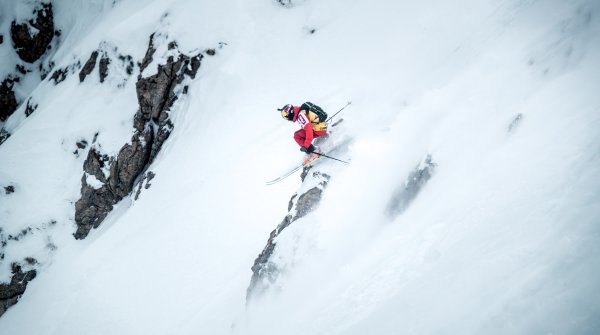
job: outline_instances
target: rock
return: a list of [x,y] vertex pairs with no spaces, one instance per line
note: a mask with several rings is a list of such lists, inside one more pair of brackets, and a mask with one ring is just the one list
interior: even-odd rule
[[4,187],[5,191],[5,195],[6,193],[7,195],[15,192],[15,189],[13,185],[9,185],[9,186]]
[[79,78],[81,83],[82,82],[84,81],[87,75],[91,74],[91,73],[95,67],[97,60],[98,55],[98,51],[93,51],[91,54],[89,59],[88,59],[79,73]]
[[518,113],[513,119],[509,125],[508,128],[508,132],[510,133],[514,133],[516,129],[521,123],[523,118],[523,114],[522,113]]
[[[82,178],[81,198],[75,203],[75,221],[78,228],[74,235],[76,239],[83,239],[88,235],[91,229],[98,227],[116,203],[132,192],[135,182],[151,163],[172,131],[174,126],[169,117],[169,110],[177,98],[177,87],[184,80],[185,76],[194,77],[200,65],[201,55],[192,57],[180,54],[174,56],[170,56],[165,64],[158,65],[156,74],[145,77],[139,76],[136,85],[139,107],[138,111],[134,117],[134,133],[130,143],[124,145],[114,159],[101,154],[94,148],[90,149],[84,165],[84,174]],[[141,71],[152,62],[152,56],[156,50],[154,46],[153,35],[151,35],[148,49],[143,61],[140,65]],[[102,185],[91,186],[86,179],[90,175],[94,176]],[[101,81],[103,77],[102,67],[106,68],[110,61],[103,57],[100,61]],[[149,171],[144,177],[149,181],[155,175]],[[126,56],[122,56],[125,62],[133,61]],[[171,42],[169,48],[176,48],[176,43]],[[108,177],[104,174],[108,169]],[[139,189],[136,198],[139,194]]]
[[108,156],[100,154],[94,147],[88,153],[87,159],[85,160],[83,168],[86,173],[94,176],[98,180],[103,183],[107,183],[107,178],[104,173],[102,169],[108,169],[108,165],[110,164],[110,160]]
[[110,177],[108,181],[110,188],[119,199],[119,200],[128,195],[133,189],[135,179],[140,175],[150,161],[150,156],[153,140],[153,129],[148,129],[138,136],[134,136],[131,144],[126,144],[120,151],[117,158],[111,166],[110,173]]
[[106,184],[98,189],[94,188],[87,183],[85,174],[82,178],[81,198],[75,203],[75,220],[77,225],[77,229],[73,236],[77,239],[82,239],[86,237],[91,229],[97,228],[112,209],[114,204],[118,202],[114,195]]
[[43,62],[42,61],[39,65],[40,75],[41,80],[45,80],[45,79],[50,72],[54,69],[55,63],[52,61],[51,61],[46,64]]
[[271,232],[266,245],[262,251],[255,260],[251,269],[253,273],[247,292],[247,302],[253,296],[261,293],[267,289],[270,284],[275,283],[280,274],[280,270],[275,263],[270,260],[275,250],[276,244],[275,240],[283,230],[298,220],[317,208],[322,196],[322,193],[330,177],[317,171],[312,174],[311,184],[316,182],[316,185],[300,195],[296,194],[292,196],[288,205],[288,213],[275,229]]
[[[23,271],[22,267],[16,263],[12,263],[12,274],[10,283],[0,283],[0,317],[4,314],[8,308],[14,305],[25,291],[28,283],[35,278],[37,274],[36,270]],[[32,258],[28,257],[28,262],[30,265],[38,263]]]
[[1,129],[0,130],[0,145],[6,141],[11,135],[10,133],[3,128]]
[[31,71],[21,64],[17,64],[15,67],[16,70],[20,73],[24,75]]
[[60,83],[66,79],[68,74],[68,69],[66,68],[61,68],[55,71],[54,71],[50,78],[52,80],[54,80],[55,85],[59,84]]
[[100,60],[99,63],[99,68],[100,82],[103,83],[105,79],[108,75],[108,67],[111,61],[110,60],[105,54]]
[[[138,184],[138,188],[135,195],[134,200],[138,200],[142,190],[142,186],[145,189],[149,189],[151,186],[150,181],[157,175],[151,171],[146,172],[148,173],[143,174],[141,179],[139,183]],[[145,186],[143,186],[144,184],[145,182]]]
[[[11,36],[14,48],[20,58],[25,62],[32,63],[38,60],[47,50],[55,34],[54,29],[52,3],[44,3],[41,8],[33,12],[38,15],[35,20],[31,19],[27,22],[17,24],[14,20],[11,25]],[[31,27],[35,28],[38,32],[31,36]]]
[[17,108],[17,102],[15,94],[13,90],[14,81],[18,81],[11,77],[10,77],[2,81],[0,85],[0,122],[4,121],[11,115],[12,115]]
[[427,155],[425,159],[410,173],[406,180],[394,193],[386,209],[386,213],[391,220],[400,214],[405,211],[432,176],[436,166],[437,166],[432,160],[431,156]]
[[78,149],[85,149],[87,147],[88,143],[86,140],[81,140],[77,142],[76,141],[76,145]]
[[28,99],[25,112],[26,117],[28,117],[33,114],[33,112],[37,109],[38,105],[39,104],[34,104],[31,102],[32,98]]
[[142,73],[145,69],[153,60],[153,56],[156,51],[156,49],[154,45],[154,39],[155,33],[154,33],[150,35],[149,44],[147,51],[141,63],[138,64],[138,65],[140,69],[140,78],[142,77]]

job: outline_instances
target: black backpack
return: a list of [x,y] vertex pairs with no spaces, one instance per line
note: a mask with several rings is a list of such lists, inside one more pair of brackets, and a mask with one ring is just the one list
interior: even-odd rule
[[301,110],[304,110],[311,111],[315,114],[316,114],[319,119],[319,122],[324,122],[327,120],[328,116],[326,112],[320,107],[310,102],[306,102],[301,106]]

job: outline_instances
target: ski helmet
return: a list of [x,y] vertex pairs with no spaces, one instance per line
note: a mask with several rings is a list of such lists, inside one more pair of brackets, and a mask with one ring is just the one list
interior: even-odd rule
[[279,109],[277,109],[281,112],[281,116],[286,119],[291,121],[293,119],[294,113],[293,105],[289,104],[286,104],[283,108]]

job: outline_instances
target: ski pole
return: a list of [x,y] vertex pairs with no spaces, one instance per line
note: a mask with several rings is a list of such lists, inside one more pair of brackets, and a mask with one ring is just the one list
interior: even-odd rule
[[338,114],[349,105],[351,104],[351,101],[348,101],[347,104],[334,114],[325,121],[325,122],[329,122],[334,117]]
[[336,158],[329,156],[328,155],[317,152],[313,152],[316,154],[320,156],[321,156],[334,160],[345,163],[345,164],[349,164],[349,162]]

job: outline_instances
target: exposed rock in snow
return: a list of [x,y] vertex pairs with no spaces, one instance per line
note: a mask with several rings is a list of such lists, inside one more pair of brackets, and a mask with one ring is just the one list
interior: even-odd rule
[[1,129],[0,130],[0,145],[6,141],[11,135],[10,133],[3,128]]
[[6,193],[7,195],[15,192],[15,189],[13,185],[9,185],[4,187],[5,191],[5,195]]
[[511,122],[508,127],[508,132],[511,133],[515,132],[516,128],[521,124],[523,118],[523,114],[522,113],[518,113]]
[[26,106],[25,113],[26,117],[28,117],[37,109],[38,105],[39,104],[32,103],[32,99],[30,98],[29,98]]
[[324,190],[330,178],[329,175],[316,171],[309,167],[304,170],[301,177],[303,181],[302,189],[309,188],[308,190],[293,195],[290,200],[288,207],[288,213],[276,229],[271,232],[269,238],[265,247],[255,260],[252,268],[253,274],[247,292],[247,302],[254,296],[263,292],[276,282],[280,274],[280,270],[276,263],[271,260],[277,244],[276,240],[283,230],[318,207]]
[[410,174],[402,186],[399,187],[394,193],[390,201],[386,210],[387,215],[392,219],[406,210],[432,176],[435,169],[436,165],[432,160],[430,155],[427,156]]
[[[55,34],[53,16],[52,3],[42,4],[42,8],[33,12],[38,16],[35,18],[23,23],[12,22],[11,27],[11,35],[15,50],[20,58],[28,63],[32,63],[38,60],[47,50]],[[36,33],[32,34],[32,28],[35,28]]]
[[[21,265],[14,263],[12,265],[12,275],[10,283],[6,284],[4,283],[0,283],[0,317],[4,314],[8,308],[17,303],[17,302],[21,295],[25,292],[28,282],[35,278],[37,273],[34,269],[24,271]],[[30,266],[36,263],[35,259],[29,258],[25,260]]]
[[156,176],[154,172],[150,171],[148,171],[142,175],[140,182],[138,184],[138,188],[135,195],[135,199],[136,201],[139,197],[141,193],[142,189],[142,187],[145,189],[149,189],[151,186],[150,181]]
[[98,51],[96,50],[91,53],[91,54],[89,59],[88,59],[79,73],[79,78],[81,83],[82,82],[84,81],[87,75],[91,74],[91,73],[95,67],[97,60],[98,55]]
[[[173,104],[177,99],[180,92],[176,92],[176,86],[181,83],[186,75],[193,79],[200,66],[200,62],[203,56],[199,54],[193,57],[181,54],[179,54],[176,60],[172,55],[168,57],[166,64],[162,65],[158,65],[158,70],[156,74],[151,76],[139,79],[136,85],[138,101],[140,108],[134,119],[134,126],[139,133],[147,126],[153,127],[154,125],[158,126],[156,140],[152,149],[152,158],[154,158],[173,129],[173,124],[169,118],[168,111]],[[151,37],[148,50],[146,56],[142,65],[146,63],[148,57],[152,57],[154,45]]]
[[81,69],[79,73],[80,82],[84,81],[88,75],[92,73],[98,62],[99,83],[103,83],[108,79],[110,72],[116,79],[117,87],[123,87],[126,80],[134,73],[134,66],[133,57],[129,55],[124,55],[119,52],[119,48],[107,42],[101,42],[99,48],[93,51],[90,56]]
[[[170,42],[169,47],[170,52],[175,52],[176,56],[170,55],[167,59],[165,64],[159,64],[156,74],[146,77],[139,77],[136,87],[139,105],[140,107],[134,118],[135,133],[132,137],[131,142],[122,147],[115,159],[100,155],[94,148],[90,150],[84,166],[84,174],[82,181],[81,197],[76,204],[75,220],[78,228],[74,235],[78,239],[84,239],[92,228],[97,228],[116,203],[132,192],[136,180],[152,161],[173,129],[174,125],[169,118],[168,112],[182,90],[178,86],[187,77],[194,78],[200,65],[201,54],[192,57],[182,54],[176,50],[176,44]],[[152,62],[151,58],[155,51],[154,41],[152,35],[146,55],[142,64],[148,65]],[[100,61],[100,75],[101,81],[109,63],[108,58],[103,57]],[[95,176],[103,185],[92,185],[87,181],[86,174]],[[107,177],[102,170],[107,163],[111,171]],[[86,64],[94,63],[91,59],[95,58],[93,54]],[[122,59],[128,61],[127,56]]]
[[100,60],[99,63],[100,82],[103,83],[106,78],[108,75],[108,67],[111,61],[106,55],[103,55]]
[[0,122],[6,120],[16,109],[18,105],[13,88],[14,83],[20,79],[17,78],[9,77],[2,81],[0,85]]

